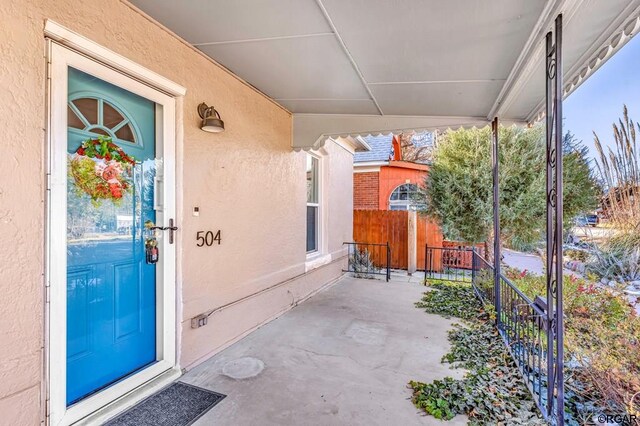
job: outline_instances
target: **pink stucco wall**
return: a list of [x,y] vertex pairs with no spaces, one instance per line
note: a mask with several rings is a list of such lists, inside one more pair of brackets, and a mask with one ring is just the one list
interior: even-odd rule
[[[46,222],[44,197],[46,139],[45,112],[46,67],[43,28],[48,18],[186,87],[187,95],[177,101],[178,224],[181,228],[178,247],[179,351],[180,366],[188,368],[214,353],[257,326],[280,313],[341,274],[342,241],[350,240],[351,230],[352,191],[351,154],[334,143],[327,143],[329,231],[328,250],[337,261],[305,274],[305,154],[291,151],[291,114],[223,69],[125,2],[117,0],[19,0],[0,0],[0,130],[0,295],[0,425],[35,425],[44,420],[45,379],[43,375],[45,343],[44,287]],[[216,105],[226,123],[226,132],[214,135],[200,131],[196,107],[201,101]],[[196,330],[189,329],[189,319],[193,316],[284,282],[277,286],[213,314],[207,326]],[[197,230],[222,229],[223,245],[203,249],[194,244]],[[193,206],[200,206],[200,217],[191,216]]]

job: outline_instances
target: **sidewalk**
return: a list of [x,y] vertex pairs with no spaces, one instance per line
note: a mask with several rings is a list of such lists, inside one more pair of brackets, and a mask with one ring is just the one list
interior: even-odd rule
[[526,270],[531,273],[537,275],[544,275],[544,264],[542,259],[537,255],[524,253],[508,249],[502,249],[503,258],[503,262],[510,267],[519,269],[520,270]]

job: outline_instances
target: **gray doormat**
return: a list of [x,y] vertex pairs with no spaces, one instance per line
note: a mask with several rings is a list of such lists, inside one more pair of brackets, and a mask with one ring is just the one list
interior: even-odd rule
[[226,396],[218,393],[181,382],[175,382],[157,393],[152,395],[106,423],[105,426],[186,426],[192,424]]

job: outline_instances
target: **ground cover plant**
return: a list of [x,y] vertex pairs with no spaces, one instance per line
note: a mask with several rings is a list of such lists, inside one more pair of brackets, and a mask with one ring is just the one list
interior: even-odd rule
[[[429,282],[431,289],[416,306],[430,313],[461,319],[462,324],[448,333],[452,348],[442,361],[469,370],[461,381],[447,378],[429,383],[411,382],[414,405],[439,419],[451,419],[457,414],[467,414],[471,424],[537,424],[540,420],[530,394],[494,326],[495,314],[481,305],[470,285],[443,281]],[[567,275],[564,286],[565,326],[565,394],[568,425],[592,425],[594,417],[601,413],[625,413],[640,416],[640,320],[618,289],[598,286],[583,279]],[[545,278],[515,269],[508,268],[504,271],[507,278],[532,299],[546,293]],[[479,280],[479,284],[487,284],[480,290],[491,291],[487,280]]]
[[409,385],[413,391],[413,402],[416,407],[439,419],[448,420],[459,414],[467,414],[471,425],[501,424],[522,425],[544,424],[527,388],[521,378],[518,370],[493,324],[494,316],[490,310],[486,310],[475,296],[470,284],[437,281],[430,284],[431,289],[416,306],[423,309],[427,312],[461,319],[462,323],[449,332],[451,350],[443,357],[442,362],[450,363],[453,368],[463,368],[468,370],[460,381],[449,377],[429,383],[411,381]]

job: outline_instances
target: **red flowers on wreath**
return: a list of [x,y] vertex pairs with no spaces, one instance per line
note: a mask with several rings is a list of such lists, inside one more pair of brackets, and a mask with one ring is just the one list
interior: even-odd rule
[[109,183],[109,187],[111,194],[114,198],[122,198],[123,194],[122,193],[122,189],[123,189],[119,184],[113,183]]

